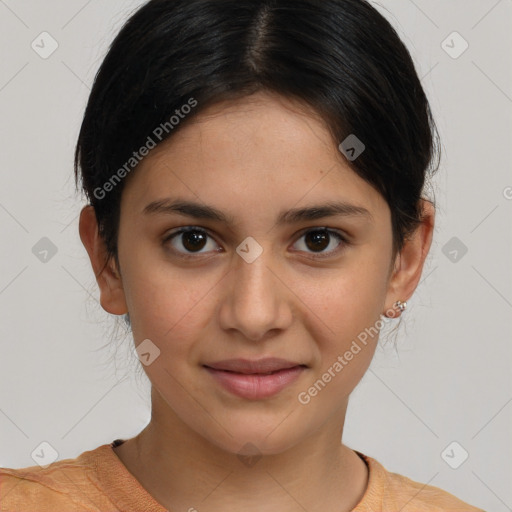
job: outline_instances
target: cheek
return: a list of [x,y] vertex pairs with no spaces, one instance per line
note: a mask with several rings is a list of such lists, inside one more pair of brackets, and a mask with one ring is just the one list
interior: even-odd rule
[[330,417],[343,410],[344,401],[358,384],[370,366],[377,344],[382,323],[380,316],[386,288],[378,282],[378,271],[374,276],[370,271],[360,276],[354,273],[321,283],[310,284],[309,291],[313,290],[313,294],[309,295],[307,302],[310,313],[305,321],[310,335],[315,341],[315,361],[314,370],[296,398],[299,403],[305,406],[313,418]]
[[204,272],[174,267],[164,262],[149,263],[147,258],[144,265],[132,265],[129,282],[125,289],[128,307],[132,314],[132,328],[136,344],[149,337],[163,350],[172,348],[173,354],[177,355],[191,345],[205,327],[214,310],[214,306],[209,298],[215,296],[215,286],[222,286],[221,276],[205,271]]
[[316,320],[317,325],[322,326],[330,345],[333,340],[339,340],[333,344],[340,348],[349,340],[355,337],[364,329],[375,324],[383,310],[387,287],[382,261],[372,264],[368,260],[366,263],[361,261],[356,265],[347,265],[344,269],[334,270],[329,274],[324,274],[319,278],[304,280],[300,285],[298,292]]
[[[300,293],[308,307],[306,324],[311,336],[315,341],[316,357],[316,369],[309,382],[309,387],[301,390],[306,393],[305,400],[310,399],[315,402],[314,407],[329,409],[329,404],[338,403],[343,397],[348,396],[361,379],[367,370],[373,357],[382,325],[381,315],[386,295],[386,278],[383,270],[387,262],[374,257],[355,263],[322,278],[303,283],[303,287]],[[313,398],[321,394],[321,399]]]

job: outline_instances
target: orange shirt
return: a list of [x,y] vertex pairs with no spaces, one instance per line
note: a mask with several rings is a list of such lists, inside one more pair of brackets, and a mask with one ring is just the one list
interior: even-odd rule
[[[0,512],[169,512],[150,495],[127,469],[112,448],[123,440],[117,440],[80,454],[77,458],[57,461],[45,467],[33,466],[18,469],[0,468]],[[375,459],[356,451],[369,467],[369,480],[366,492],[353,512],[485,512],[460,500],[451,494],[436,487],[420,484],[398,474],[389,472]]]

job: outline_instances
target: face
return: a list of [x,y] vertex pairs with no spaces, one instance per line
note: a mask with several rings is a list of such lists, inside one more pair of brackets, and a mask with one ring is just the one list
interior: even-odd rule
[[[322,122],[312,113],[287,100],[260,93],[252,97],[212,107],[151,152],[127,180],[122,199],[118,246],[121,277],[117,294],[113,295],[114,283],[102,290],[102,305],[113,313],[129,312],[136,346],[144,347],[143,366],[153,386],[153,417],[177,424],[221,449],[238,454],[248,442],[262,453],[279,453],[343,420],[348,397],[369,366],[378,338],[381,316],[399,297],[389,271],[393,268],[391,214],[384,198],[350,169]],[[317,210],[335,205],[339,207],[321,213]]]

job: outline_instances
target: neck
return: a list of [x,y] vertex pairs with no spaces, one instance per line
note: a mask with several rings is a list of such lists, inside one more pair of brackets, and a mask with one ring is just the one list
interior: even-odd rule
[[222,511],[231,508],[252,512],[272,511],[293,512],[334,510],[350,512],[357,504],[366,490],[368,477],[366,464],[356,453],[341,443],[342,432],[347,403],[323,427],[294,447],[281,453],[269,455],[256,454],[252,457],[227,452],[209,442],[203,437],[189,428],[166,406],[156,403],[152,393],[153,411],[151,421],[144,430],[115,449],[116,453],[127,468],[150,494],[167,509],[208,512]]

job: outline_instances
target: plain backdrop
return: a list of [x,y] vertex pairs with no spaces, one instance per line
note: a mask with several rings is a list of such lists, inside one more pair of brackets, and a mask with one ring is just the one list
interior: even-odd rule
[[[383,0],[372,3],[393,23],[412,54],[436,118],[442,140],[443,161],[433,184],[438,214],[433,246],[421,281],[399,328],[396,350],[383,340],[367,373],[351,396],[343,442],[379,460],[387,469],[442,488],[475,505],[496,512],[512,511],[512,387],[511,383],[512,339],[512,176],[511,172],[512,94],[512,0]],[[30,454],[45,440],[56,449],[59,459],[74,457],[101,444],[136,435],[150,420],[149,384],[146,378],[136,379],[138,361],[131,350],[133,340],[121,330],[113,331],[119,319],[104,312],[98,302],[98,291],[88,257],[78,237],[78,214],[85,201],[74,191],[72,162],[74,146],[93,78],[112,39],[131,12],[143,2],[132,0],[45,0],[0,0],[0,235],[0,467],[22,467],[36,464]],[[45,59],[32,46],[43,37],[48,52],[54,39],[58,48]]]

